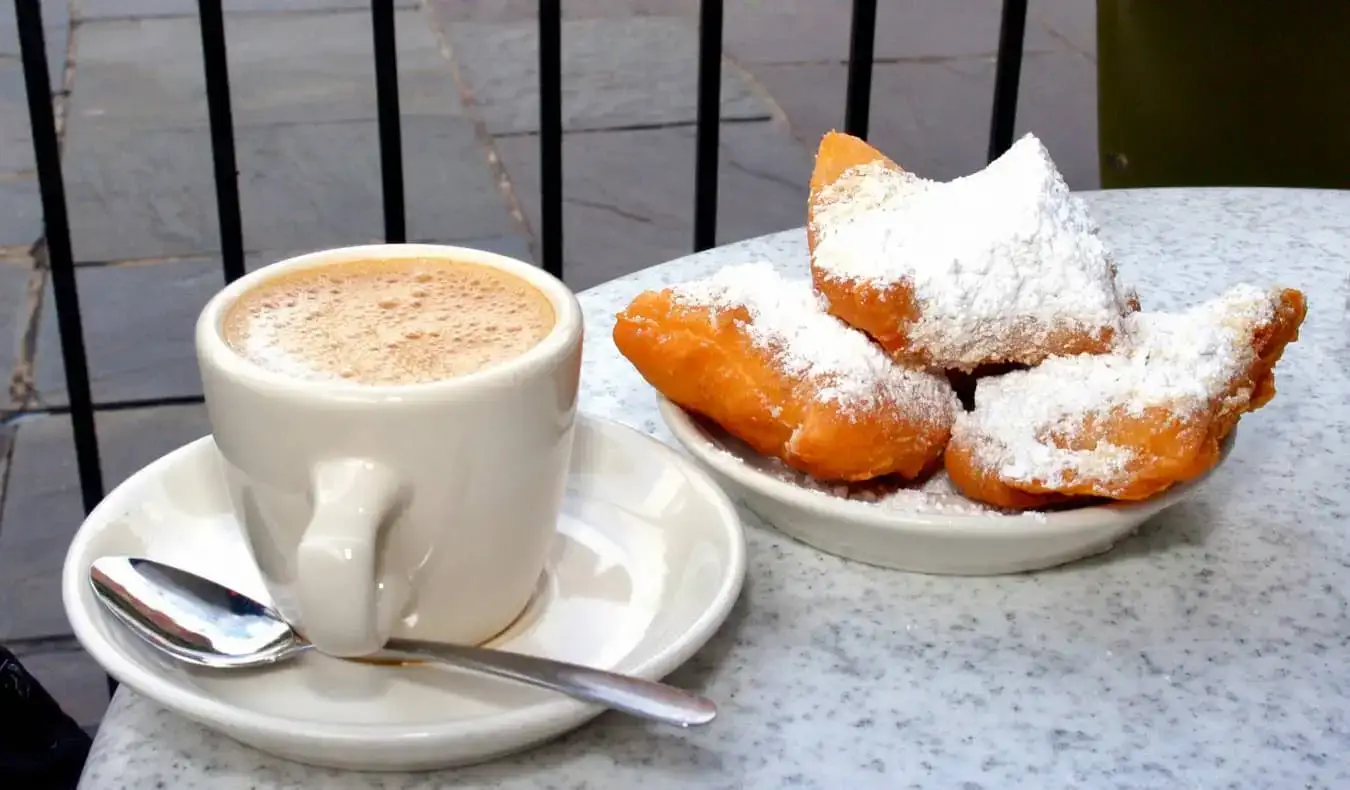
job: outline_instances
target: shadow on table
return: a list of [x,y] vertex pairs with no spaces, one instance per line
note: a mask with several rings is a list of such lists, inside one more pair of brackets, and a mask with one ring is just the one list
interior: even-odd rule
[[1203,502],[1193,501],[1177,504],[1147,522],[1134,534],[1118,543],[1105,553],[1040,572],[1045,573],[1068,572],[1120,562],[1129,558],[1164,553],[1186,546],[1202,547],[1218,525],[1211,508]]

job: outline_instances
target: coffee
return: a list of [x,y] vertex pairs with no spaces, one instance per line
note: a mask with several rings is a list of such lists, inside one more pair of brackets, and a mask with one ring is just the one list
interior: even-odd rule
[[460,377],[516,357],[538,344],[555,326],[554,306],[542,292],[519,277],[488,266],[431,258],[391,258],[338,263],[293,271],[268,280],[243,294],[228,310],[222,323],[225,342],[242,356],[267,369],[293,378],[346,381],[369,385],[407,385]]

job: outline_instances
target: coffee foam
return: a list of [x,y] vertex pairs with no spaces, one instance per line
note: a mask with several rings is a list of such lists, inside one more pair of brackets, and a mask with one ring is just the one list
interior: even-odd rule
[[552,304],[542,292],[520,278],[486,266],[435,259],[378,259],[320,266],[280,275],[245,293],[228,311],[223,326],[225,340],[234,350],[260,366],[289,377],[310,380],[346,381],[366,385],[402,385],[424,383],[466,375],[523,354],[542,340],[556,323]]

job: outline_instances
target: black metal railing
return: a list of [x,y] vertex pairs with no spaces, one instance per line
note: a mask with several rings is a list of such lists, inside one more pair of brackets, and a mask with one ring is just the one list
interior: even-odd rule
[[95,427],[90,379],[87,366],[66,201],[39,0],[16,0],[16,26],[19,38],[32,137],[44,222],[44,242],[56,308],[84,510],[88,513],[103,497],[102,473]]
[[[56,307],[82,499],[87,512],[104,497],[94,412],[162,404],[200,402],[199,397],[93,403],[87,362],[41,12],[40,0],[14,0],[45,230],[43,238]],[[244,275],[245,261],[222,0],[198,0],[223,272],[226,283]],[[560,278],[563,273],[562,49],[560,0],[539,0],[540,222],[541,267]],[[700,1],[693,250],[712,248],[716,233],[723,15],[722,0]],[[385,240],[405,242],[406,232],[394,0],[371,0]],[[998,49],[988,158],[1004,152],[1012,143],[1027,6],[1026,0],[1004,0]],[[867,137],[878,0],[853,0],[844,130],[859,137]]]

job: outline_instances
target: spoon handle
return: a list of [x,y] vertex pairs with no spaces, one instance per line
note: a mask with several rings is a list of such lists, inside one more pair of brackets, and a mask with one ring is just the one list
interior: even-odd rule
[[716,716],[716,705],[710,700],[669,685],[559,661],[510,652],[477,647],[396,638],[390,640],[377,658],[408,660],[431,660],[555,691],[574,698],[654,721],[685,727],[707,724]]

